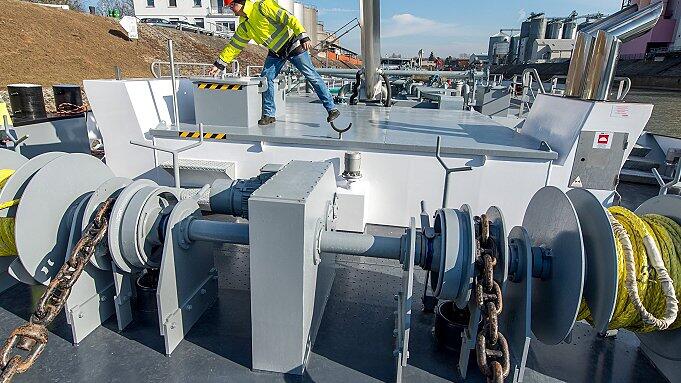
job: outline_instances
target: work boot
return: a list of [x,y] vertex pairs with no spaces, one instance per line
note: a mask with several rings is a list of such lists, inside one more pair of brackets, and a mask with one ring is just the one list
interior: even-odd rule
[[262,118],[258,121],[258,125],[262,126],[269,125],[277,121],[275,117],[267,116],[262,116]]
[[327,122],[329,122],[329,123],[333,121],[340,116],[340,113],[338,109],[333,109],[329,111],[328,114]]

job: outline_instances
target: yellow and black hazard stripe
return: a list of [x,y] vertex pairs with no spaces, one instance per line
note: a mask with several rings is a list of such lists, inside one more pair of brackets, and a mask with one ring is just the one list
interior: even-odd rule
[[[179,133],[179,137],[182,138],[189,138],[196,139],[200,138],[200,132],[196,131],[182,131],[180,132]],[[226,139],[226,134],[224,133],[204,133],[204,139],[209,139],[222,140]]]
[[227,91],[239,91],[243,89],[243,85],[218,84],[216,83],[198,83],[198,89],[218,90]]

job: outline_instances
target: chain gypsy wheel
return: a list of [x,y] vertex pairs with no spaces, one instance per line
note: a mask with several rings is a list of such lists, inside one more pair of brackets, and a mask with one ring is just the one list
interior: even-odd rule
[[[60,268],[54,278],[50,280],[46,290],[39,300],[37,306],[28,323],[18,327],[12,332],[0,350],[0,382],[9,382],[18,373],[24,373],[30,368],[45,349],[48,339],[48,332],[47,328],[62,310],[71,292],[72,288],[79,278],[99,243],[105,240],[108,226],[108,217],[114,200],[108,200],[99,208],[94,217],[85,230],[82,237],[76,244],[67,260]],[[10,355],[15,348],[21,350],[14,355]],[[80,201],[81,210],[84,201]]]

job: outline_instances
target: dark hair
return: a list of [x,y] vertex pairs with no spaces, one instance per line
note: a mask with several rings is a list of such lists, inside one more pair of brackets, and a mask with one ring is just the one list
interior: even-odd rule
[[234,3],[244,5],[246,1],[247,0],[234,0]]

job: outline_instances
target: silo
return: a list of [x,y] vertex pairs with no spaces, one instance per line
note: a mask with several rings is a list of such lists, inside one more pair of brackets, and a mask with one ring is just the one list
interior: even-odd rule
[[530,56],[526,58],[528,49],[527,48],[529,40],[529,37],[521,37],[519,38],[518,59],[518,63],[523,63],[529,60]]
[[278,4],[284,9],[288,11],[289,13],[293,14],[294,12],[294,1],[292,0],[278,0]]
[[517,35],[512,36],[510,40],[509,49],[509,54],[507,55],[506,62],[510,64],[514,63],[518,60],[519,56],[520,41],[521,39],[519,34],[515,34]]
[[[488,54],[489,59],[491,64],[497,64],[499,56],[505,56],[508,52],[508,44],[510,40],[509,36],[501,32],[490,37],[489,41]],[[505,49],[500,45],[505,44]]]
[[546,34],[546,39],[561,39],[563,34],[563,23],[559,21],[552,21],[547,25]]
[[529,34],[526,41],[525,46],[524,61],[529,61],[532,56],[532,52],[534,44],[537,39],[543,39],[546,34],[547,20],[543,15],[531,19],[530,21]]
[[304,26],[304,22],[305,6],[301,3],[295,2],[293,7],[294,9],[293,14]]
[[510,47],[510,43],[507,39],[507,41],[503,41],[495,44],[494,49],[494,51],[497,56],[501,56],[505,57],[509,53]]
[[529,36],[531,26],[531,22],[530,21],[526,21],[521,24],[521,28],[520,37],[523,38]]
[[572,21],[574,22],[568,22],[563,25],[563,29],[562,38],[565,39],[574,39],[576,38],[577,26],[576,22]]
[[309,36],[314,46],[318,43],[317,29],[318,27],[318,11],[315,7],[306,6],[304,9],[304,16],[303,25]]

